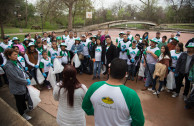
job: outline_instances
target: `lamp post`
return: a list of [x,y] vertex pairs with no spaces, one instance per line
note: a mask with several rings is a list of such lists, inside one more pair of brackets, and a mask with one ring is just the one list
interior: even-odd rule
[[43,32],[43,14],[41,12],[40,16],[41,16],[42,28],[42,34]]

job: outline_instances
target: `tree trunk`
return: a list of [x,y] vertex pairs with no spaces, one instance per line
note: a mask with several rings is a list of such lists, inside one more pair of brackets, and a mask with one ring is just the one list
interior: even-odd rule
[[72,13],[73,3],[69,5],[69,10],[68,23],[68,30],[72,30]]
[[2,22],[0,23],[1,27],[1,37],[3,40],[4,36],[4,32],[3,23]]
[[28,3],[27,5],[27,0],[26,0],[26,4],[25,17],[25,26],[27,29],[27,7]]

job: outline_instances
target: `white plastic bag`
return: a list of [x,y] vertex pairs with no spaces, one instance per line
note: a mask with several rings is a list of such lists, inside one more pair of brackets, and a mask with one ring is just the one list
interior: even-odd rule
[[37,74],[36,72],[37,78],[37,80],[39,84],[43,84],[43,83],[45,79],[40,70],[41,69],[38,69],[36,70]]
[[176,87],[175,79],[174,74],[172,71],[170,71],[167,77],[167,83],[166,87],[171,90],[175,89]]
[[72,61],[73,61],[72,64],[72,66],[74,61],[75,64],[75,68],[77,68],[81,65],[81,61],[80,61],[78,56],[77,53],[76,53],[73,58]]
[[140,63],[140,66],[138,76],[143,77],[144,77],[145,68],[143,64],[144,63]]
[[33,103],[33,110],[41,101],[41,100],[39,96],[40,96],[40,91],[32,86],[27,86],[28,91],[31,99]]
[[31,83],[32,86],[37,84],[36,83],[36,82],[34,78],[32,76]]
[[0,75],[1,75],[5,73],[3,69],[2,68],[1,66],[0,69]]
[[105,71],[106,73],[106,67],[107,66],[103,65],[101,67],[101,73],[102,75]]
[[54,89],[54,87],[57,83],[56,80],[56,76],[54,72],[52,67],[50,67],[48,75],[46,80],[50,82],[51,85]]
[[60,73],[63,71],[64,67],[62,66],[60,61],[56,58],[55,58],[53,63],[54,71],[55,74]]

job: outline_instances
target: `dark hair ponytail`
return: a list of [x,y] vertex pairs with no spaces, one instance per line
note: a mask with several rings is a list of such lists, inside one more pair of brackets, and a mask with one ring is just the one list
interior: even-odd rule
[[70,106],[73,106],[74,104],[74,90],[80,87],[81,87],[81,85],[79,81],[77,80],[76,76],[77,72],[75,68],[71,65],[66,65],[64,68],[63,72],[61,73],[63,73],[63,77],[62,84],[60,87],[60,89],[62,88],[66,89],[67,93],[67,99]]

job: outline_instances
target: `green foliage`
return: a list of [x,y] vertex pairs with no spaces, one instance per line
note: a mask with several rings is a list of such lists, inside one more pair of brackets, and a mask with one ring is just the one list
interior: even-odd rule
[[106,21],[112,21],[113,19],[112,11],[111,10],[107,10],[106,17]]
[[58,29],[58,28],[57,24],[48,22],[47,20],[44,24],[44,28],[47,29]]

